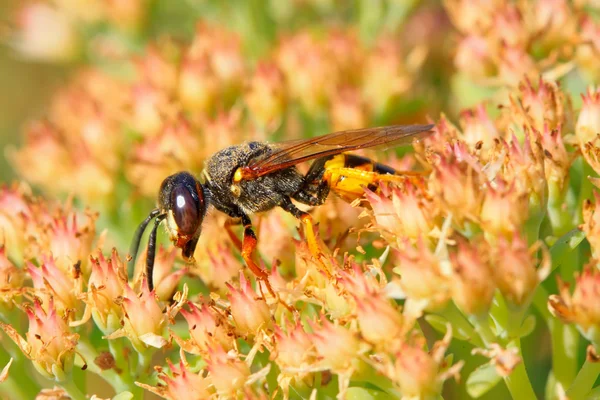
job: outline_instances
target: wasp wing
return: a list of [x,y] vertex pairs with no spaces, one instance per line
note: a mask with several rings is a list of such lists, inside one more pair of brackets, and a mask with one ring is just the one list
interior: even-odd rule
[[389,145],[406,145],[412,143],[413,139],[417,139],[429,134],[434,125],[397,125],[390,126],[341,131],[313,138],[297,140],[273,144],[274,151],[264,157],[252,161],[244,169],[244,176],[251,179],[304,162],[319,158],[361,149]]

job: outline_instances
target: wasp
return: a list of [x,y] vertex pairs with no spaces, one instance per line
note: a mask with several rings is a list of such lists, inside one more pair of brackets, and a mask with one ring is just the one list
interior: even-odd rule
[[[250,215],[281,207],[302,222],[309,249],[316,258],[322,257],[314,231],[314,224],[310,214],[299,209],[291,200],[314,207],[323,204],[331,192],[350,202],[362,196],[365,187],[375,189],[379,182],[396,180],[406,174],[362,156],[347,153],[357,150],[382,146],[407,145],[431,132],[434,125],[397,125],[336,132],[313,138],[274,143],[252,141],[222,149],[207,159],[200,180],[188,172],[179,172],[167,177],[161,184],[158,196],[158,205],[139,226],[135,232],[130,251],[129,271],[132,271],[142,235],[151,221],[156,220],[148,240],[146,263],[146,274],[150,291],[153,287],[152,274],[155,257],[157,229],[164,220],[171,241],[182,250],[182,257],[192,263],[195,249],[202,231],[202,223],[210,206],[229,216],[243,225],[243,238],[241,244],[241,255],[247,266],[276,298],[269,283],[267,273],[254,262],[252,255],[257,246],[257,238],[254,232]],[[307,173],[303,175],[297,168],[297,164],[312,161]]]

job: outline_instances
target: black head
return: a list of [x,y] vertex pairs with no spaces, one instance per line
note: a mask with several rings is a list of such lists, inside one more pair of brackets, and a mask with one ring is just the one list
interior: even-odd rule
[[165,215],[167,227],[171,239],[176,246],[182,248],[184,257],[191,258],[201,231],[202,222],[205,215],[207,207],[204,188],[189,172],[179,172],[166,178],[162,183],[159,191],[158,204],[160,212]]
[[157,226],[165,219],[170,238],[176,246],[182,249],[182,254],[186,259],[191,260],[199,238],[203,219],[206,213],[208,196],[206,191],[200,182],[195,179],[189,172],[179,172],[168,177],[162,182],[158,197],[158,208],[151,211],[147,218],[141,223],[136,231],[130,250],[131,259],[128,264],[129,275],[132,275],[142,235],[152,219],[156,218],[154,227],[149,238],[146,265],[149,288],[153,287],[152,276],[156,244]]

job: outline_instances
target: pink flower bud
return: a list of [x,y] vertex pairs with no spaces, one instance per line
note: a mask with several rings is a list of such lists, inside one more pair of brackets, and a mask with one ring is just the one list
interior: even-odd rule
[[245,385],[247,379],[250,375],[250,370],[247,364],[240,359],[237,354],[227,353],[220,347],[210,348],[207,363],[207,368],[210,374],[209,376],[216,390],[218,395],[231,395],[235,393]]
[[320,364],[325,368],[330,368],[335,374],[349,369],[359,353],[360,347],[360,343],[355,333],[348,329],[328,321],[323,316],[320,327],[316,322],[309,321],[312,328],[313,332],[310,336],[320,360]]
[[17,22],[18,29],[13,40],[14,47],[26,57],[37,60],[52,62],[63,62],[72,60],[78,52],[78,40],[74,22],[65,11],[44,2],[31,2],[23,6],[19,12]]
[[251,287],[250,282],[245,278],[244,274],[240,271],[240,290],[228,284],[227,285],[230,291],[229,298],[231,305],[231,313],[235,322],[237,331],[242,335],[255,335],[261,330],[265,331],[271,328],[272,324],[272,317],[269,308],[264,299],[259,299],[257,294]]
[[225,316],[224,316],[204,303],[199,309],[193,303],[188,302],[190,310],[181,309],[181,313],[188,323],[191,338],[200,351],[207,351],[208,349],[217,345],[228,351],[234,347],[235,336],[233,333],[233,328],[230,324]]
[[127,277],[122,260],[119,257],[114,248],[110,258],[105,258],[100,251],[97,258],[90,256],[90,262],[92,269],[88,283],[88,298],[89,304],[92,308],[92,315],[96,324],[105,334],[109,334],[115,331],[121,327],[120,322],[123,313],[120,304],[120,300],[124,294],[124,288],[127,283]]
[[453,270],[452,285],[453,300],[460,309],[467,314],[478,315],[487,312],[491,304],[495,290],[495,286],[493,277],[487,257],[488,251],[484,246],[484,242],[480,242],[476,244],[468,244],[460,242],[456,253],[451,254],[451,258]]

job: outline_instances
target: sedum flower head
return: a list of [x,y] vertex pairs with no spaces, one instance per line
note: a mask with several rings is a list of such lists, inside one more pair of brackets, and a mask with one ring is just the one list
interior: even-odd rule
[[48,379],[54,379],[60,382],[66,379],[72,368],[75,354],[75,349],[80,335],[70,332],[68,324],[68,314],[61,318],[57,312],[51,298],[45,311],[39,299],[35,299],[34,304],[25,306],[25,311],[30,325],[24,339],[13,326],[0,322],[0,326],[5,332],[19,347],[26,357],[30,359],[38,372]]
[[242,335],[254,335],[262,331],[271,330],[272,322],[271,312],[264,298],[259,298],[242,272],[240,272],[240,288],[238,289],[228,284],[230,293],[228,297],[231,305],[231,314],[235,322],[236,330]]

